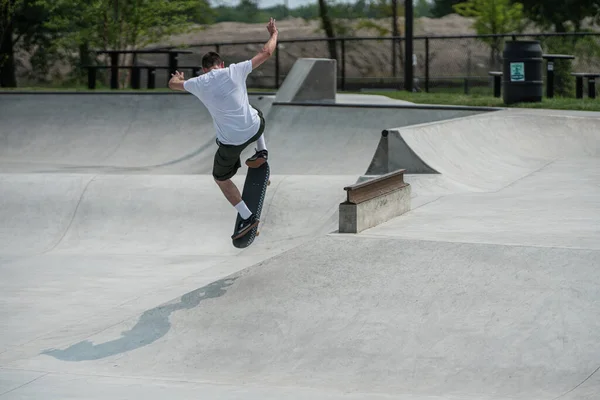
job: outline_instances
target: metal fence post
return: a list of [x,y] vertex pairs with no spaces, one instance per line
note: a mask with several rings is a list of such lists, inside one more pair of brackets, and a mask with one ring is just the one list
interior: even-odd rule
[[95,66],[89,66],[88,69],[88,88],[93,91],[96,87],[96,75],[97,67]]
[[147,88],[150,89],[155,89],[155,78],[156,68],[154,67],[148,67],[147,70]]
[[429,41],[429,37],[426,37],[425,40],[425,91],[429,93],[430,68],[430,62]]
[[111,62],[111,89],[118,89],[119,85],[119,73],[118,60],[119,54],[117,53],[112,53],[110,54]]
[[345,90],[346,71],[345,56],[345,40],[341,38],[341,56],[342,60],[341,67],[341,90]]
[[141,70],[140,72],[140,67],[136,65],[135,65],[130,68],[131,73],[130,80],[130,84],[133,90],[134,89],[140,89],[140,76]]
[[394,77],[394,79],[397,75],[397,69],[396,50],[396,46],[397,42],[395,37],[392,37],[392,56],[391,54],[392,60],[392,77]]
[[277,42],[276,44],[275,51],[275,89],[279,89],[279,83],[280,65],[279,51],[279,46]]
[[169,75],[174,74],[178,67],[178,53],[176,52],[171,52],[168,54],[169,70]]

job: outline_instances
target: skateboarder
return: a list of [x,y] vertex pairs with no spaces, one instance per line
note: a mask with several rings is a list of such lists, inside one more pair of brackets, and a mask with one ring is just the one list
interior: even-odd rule
[[264,136],[265,121],[261,112],[249,105],[246,83],[247,76],[255,69],[266,61],[273,54],[277,42],[278,34],[274,19],[270,18],[267,28],[270,38],[259,52],[251,59],[225,67],[220,55],[214,52],[207,52],[202,59],[203,75],[185,80],[183,73],[176,71],[169,82],[169,87],[174,90],[190,92],[202,102],[211,114],[216,132],[218,148],[214,157],[213,176],[224,195],[241,216],[241,221],[231,239],[238,239],[259,223],[258,217],[245,204],[237,187],[231,180],[241,166],[240,156],[245,147],[256,141],[256,153],[245,162],[249,168],[258,168],[269,158]]

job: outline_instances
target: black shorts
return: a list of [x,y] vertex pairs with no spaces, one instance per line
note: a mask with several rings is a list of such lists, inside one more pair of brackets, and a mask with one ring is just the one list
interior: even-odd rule
[[257,110],[261,122],[258,132],[246,142],[240,145],[229,145],[221,143],[217,140],[218,149],[217,150],[214,157],[213,174],[214,179],[222,181],[232,178],[241,166],[240,156],[247,146],[258,140],[264,131],[265,125],[265,121],[261,111]]

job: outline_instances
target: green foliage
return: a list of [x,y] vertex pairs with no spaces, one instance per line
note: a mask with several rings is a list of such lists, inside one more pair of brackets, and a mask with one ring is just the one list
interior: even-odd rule
[[237,11],[246,18],[248,23],[255,23],[262,22],[266,19],[268,20],[264,14],[260,10],[258,5],[258,1],[254,0],[241,0],[239,4],[236,8],[236,12]]
[[12,24],[14,15],[22,6],[23,0],[0,0],[0,44],[4,37],[5,32],[7,32],[10,25]]
[[594,18],[597,22],[600,15],[600,1],[596,0],[517,0],[524,5],[524,11],[526,16],[544,29],[553,29],[557,32],[567,32],[571,30],[578,31],[581,29],[584,19],[589,17]]
[[592,65],[597,63],[598,59],[600,59],[600,37],[596,36],[585,36],[581,37],[577,37],[572,39],[574,41],[574,45],[571,49],[579,62],[584,65]]
[[357,25],[357,29],[366,29],[375,31],[377,36],[386,36],[390,35],[392,31],[391,28],[385,27],[380,24],[375,22],[371,20],[361,20]]
[[[527,25],[524,18],[523,7],[520,3],[511,3],[511,0],[469,0],[466,2],[452,6],[459,15],[476,19],[473,26],[479,35],[491,34],[520,33],[524,31]],[[489,44],[491,49],[490,66],[492,68],[496,66],[504,39],[497,37],[479,39]]]
[[211,22],[212,11],[207,0],[32,0],[25,0],[34,2],[36,7],[45,11],[45,17],[40,29],[52,33],[52,41],[41,47],[44,57],[39,58],[39,65],[49,64],[52,58],[58,58],[74,67],[74,79],[83,79],[84,72],[83,67],[90,62],[90,50],[100,49],[104,50],[113,49],[136,49],[161,40],[172,35],[190,31],[194,23]]
[[427,17],[433,17],[433,8],[431,3],[430,3],[426,0],[417,0],[414,7],[414,15],[416,18]]
[[[389,18],[393,16],[393,6],[391,0],[374,0],[369,4],[373,9],[380,17]],[[396,4],[396,15],[400,16],[404,15],[404,7],[402,2],[398,1]]]
[[550,99],[543,97],[542,102],[528,103],[519,103],[508,105],[504,104],[502,98],[495,98],[491,94],[487,95],[468,95],[456,93],[429,93],[421,92],[417,93],[399,90],[397,91],[372,91],[371,94],[386,96],[395,99],[405,100],[419,104],[433,104],[438,105],[442,104],[451,105],[494,107],[525,108],[536,108],[566,110],[600,111],[600,102],[595,99],[581,99],[558,97]]
[[138,48],[160,40],[171,35],[188,32],[194,22],[209,22],[211,13],[208,3],[204,0],[90,0],[37,0],[50,11],[50,17],[44,26],[61,33],[60,41],[57,45],[66,49],[71,49],[82,44],[107,49]]
[[[519,0],[524,5],[524,14],[531,20],[544,29],[561,33],[573,31],[578,32],[586,31],[582,28],[585,19],[590,18],[597,23],[600,15],[600,0]],[[598,54],[598,45],[593,38],[579,37],[564,38],[558,37],[542,38],[540,40],[545,52],[550,53],[574,54],[579,58],[590,58]],[[572,61],[558,59],[555,63],[555,91],[558,95],[567,96],[572,96],[574,92],[574,78],[569,74],[573,71]]]
[[[570,97],[574,97],[575,93],[575,79],[570,75],[573,71],[573,60],[554,60],[554,90],[556,96]],[[545,53],[560,54],[574,54],[574,42],[573,38],[565,37],[546,37],[540,39],[540,43]]]
[[522,32],[527,24],[524,23],[523,6],[520,2],[511,4],[511,0],[468,0],[467,2],[461,3],[453,6],[453,8],[459,15],[475,18],[474,28],[478,34],[496,34]]
[[[56,36],[55,32],[48,29],[44,26],[44,22],[48,17],[48,10],[41,6],[34,0],[7,0],[13,5],[11,22],[9,26],[12,38],[13,50],[23,50],[29,52],[32,56],[30,60],[32,67],[31,75],[38,77],[44,77],[49,71],[49,65],[57,60],[51,50],[52,42]],[[13,54],[4,57],[10,63],[5,67],[14,71],[15,63]]]
[[434,18],[440,18],[455,12],[453,6],[463,2],[466,0],[434,0],[432,9],[431,11]]

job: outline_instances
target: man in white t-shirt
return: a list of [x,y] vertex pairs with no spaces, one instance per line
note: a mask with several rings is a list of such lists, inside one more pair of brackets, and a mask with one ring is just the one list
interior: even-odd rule
[[186,91],[192,94],[202,102],[211,114],[216,133],[218,148],[214,157],[213,177],[227,199],[236,209],[242,218],[241,222],[232,238],[236,239],[242,236],[259,223],[258,219],[241,198],[240,191],[231,180],[241,166],[240,157],[243,150],[253,142],[257,143],[256,153],[245,161],[249,168],[257,168],[269,158],[264,137],[265,122],[261,112],[250,105],[246,85],[246,78],[252,71],[267,60],[275,50],[278,34],[274,19],[272,17],[267,26],[270,38],[260,51],[251,59],[225,67],[224,62],[216,52],[210,52],[204,55],[202,61],[203,75],[186,80],[181,72],[175,72],[169,82],[169,87],[174,90]]

